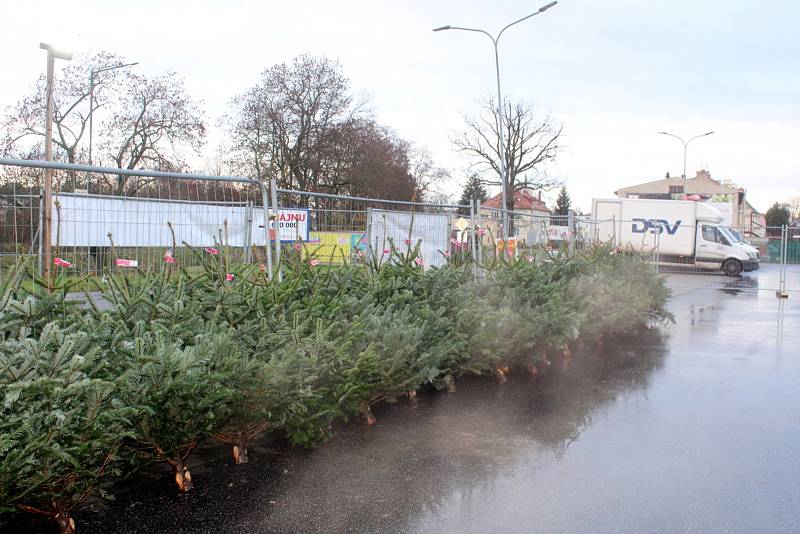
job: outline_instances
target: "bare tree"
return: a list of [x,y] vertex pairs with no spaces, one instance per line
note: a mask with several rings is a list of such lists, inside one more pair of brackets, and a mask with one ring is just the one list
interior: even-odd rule
[[[197,151],[203,142],[205,131],[202,114],[197,105],[184,89],[182,81],[173,72],[153,79],[120,70],[108,70],[95,78],[93,103],[90,110],[90,72],[125,63],[125,59],[105,52],[76,59],[59,72],[54,87],[54,117],[53,140],[56,159],[72,163],[87,162],[89,117],[94,114],[95,143],[99,148],[93,160],[102,164],[103,160],[124,169],[145,168],[159,170],[175,170],[183,165],[183,154],[187,151]],[[41,157],[44,151],[46,101],[45,78],[41,77],[30,95],[8,109],[2,124],[2,146],[4,154],[28,157]],[[114,187],[119,191],[125,188],[128,178],[119,176]],[[101,107],[108,110],[102,117],[96,116]]]
[[793,219],[800,219],[800,196],[790,198],[788,202],[788,206],[792,215]]
[[407,149],[410,158],[409,167],[409,173],[414,184],[414,193],[412,199],[414,201],[422,201],[427,199],[427,197],[436,196],[441,199],[445,195],[436,189],[442,182],[451,178],[449,171],[441,167],[436,166],[428,150],[423,147],[417,147],[408,143]]
[[301,55],[288,64],[284,63],[266,69],[257,85],[234,99],[233,103],[234,111],[226,120],[232,141],[232,147],[238,154],[238,165],[263,180],[275,175],[282,187],[313,191],[323,183],[328,173],[329,160],[324,157],[333,150],[328,144],[335,141],[343,129],[361,115],[363,103],[356,103],[350,93],[349,82],[342,72],[338,63],[324,57]]
[[[53,95],[54,105],[53,143],[56,158],[72,163],[80,162],[88,136],[89,115],[109,103],[108,94],[105,87],[118,85],[123,76],[117,71],[108,71],[95,81],[92,109],[89,109],[90,92],[89,74],[92,69],[96,70],[123,63],[124,59],[109,53],[101,52],[91,56],[78,57],[63,68],[55,79]],[[31,94],[7,109],[2,124],[4,135],[2,142],[5,154],[42,156],[45,137],[46,91],[46,78],[42,75],[37,81]]]
[[[532,105],[523,102],[513,103],[507,100],[503,101],[502,120],[492,98],[481,101],[481,112],[475,116],[465,116],[465,130],[451,139],[455,149],[469,156],[473,161],[472,167],[474,171],[494,173],[499,178],[501,174],[501,158],[505,163],[506,173],[504,186],[507,193],[507,210],[513,210],[514,192],[524,189],[548,190],[558,186],[559,182],[547,176],[546,166],[556,158],[561,149],[560,140],[563,128],[552,120],[550,116],[538,118]],[[501,157],[499,136],[501,122],[505,136],[504,153]]]
[[[102,150],[118,168],[129,169],[143,168],[168,171],[180,171],[186,164],[182,156],[189,152],[197,154],[204,143],[206,130],[202,111],[186,91],[182,80],[173,72],[159,77],[149,78],[140,75],[130,74],[124,90],[120,92],[112,117],[104,124]],[[127,186],[127,176],[117,176],[117,189],[120,193]]]
[[275,177],[280,187],[315,192],[404,200],[421,199],[446,172],[436,167],[427,152],[399,138],[387,128],[376,123],[366,108],[366,100],[352,96],[349,82],[338,63],[323,57],[304,55],[265,70],[258,84],[235,98],[232,103],[232,111],[223,121],[230,134],[233,166],[237,173],[257,177],[263,181]]

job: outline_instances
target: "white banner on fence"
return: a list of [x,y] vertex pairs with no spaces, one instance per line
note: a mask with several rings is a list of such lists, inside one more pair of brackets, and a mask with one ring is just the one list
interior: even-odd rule
[[389,242],[390,238],[397,248],[403,251],[409,246],[413,247],[421,240],[421,245],[420,249],[423,262],[426,266],[440,266],[445,264],[445,259],[441,252],[449,250],[450,232],[450,217],[446,214],[429,214],[387,211],[370,209],[368,213],[368,235],[373,253],[380,255],[384,249],[390,248]]
[[[216,243],[223,243],[229,246],[242,247],[253,244],[263,246],[266,242],[263,209],[243,203],[207,203],[90,195],[59,194],[53,196],[52,227],[52,240],[63,246],[99,247],[110,246],[109,233],[116,247],[172,247],[173,237],[167,223],[171,223],[177,245],[181,246],[184,242],[196,247],[212,246]],[[279,212],[279,236],[282,241],[293,241],[300,238],[308,240],[309,216],[307,209],[286,209]]]

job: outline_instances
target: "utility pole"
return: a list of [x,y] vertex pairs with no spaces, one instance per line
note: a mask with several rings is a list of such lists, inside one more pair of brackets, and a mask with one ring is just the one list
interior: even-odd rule
[[[52,133],[53,127],[53,112],[54,104],[53,97],[54,67],[55,59],[71,60],[73,53],[58,50],[51,45],[44,43],[40,43],[40,48],[47,51],[47,89],[45,147],[45,161],[53,161]],[[42,274],[45,278],[49,277],[52,261],[51,257],[52,203],[52,177],[53,169],[45,169],[43,199],[43,218],[40,222],[41,245],[43,261]]]

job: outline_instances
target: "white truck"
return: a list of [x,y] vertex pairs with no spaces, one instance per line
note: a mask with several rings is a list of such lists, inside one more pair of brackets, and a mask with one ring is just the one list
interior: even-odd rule
[[723,217],[717,209],[704,203],[691,201],[638,199],[594,199],[592,205],[592,216],[594,220],[594,239],[626,248],[630,247],[644,254],[652,254],[653,261],[668,266],[690,266],[698,269],[719,270],[730,276],[737,276],[743,271],[751,271],[759,268],[758,252],[753,248],[737,241],[721,224]]

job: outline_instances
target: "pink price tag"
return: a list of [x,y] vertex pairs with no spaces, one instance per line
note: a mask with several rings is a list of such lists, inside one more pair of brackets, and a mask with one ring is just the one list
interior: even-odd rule
[[124,259],[116,259],[115,261],[115,265],[119,267],[138,267],[138,261],[136,260]]
[[320,264],[319,260],[315,259],[313,259],[309,261],[309,265],[313,267],[314,267]]
[[163,261],[166,263],[173,264],[177,263],[172,253],[172,251],[168,250],[164,252]]
[[387,255],[390,254],[390,250],[388,249],[384,249],[383,251],[383,255]]
[[235,281],[234,280],[234,275],[230,273],[227,273],[226,276],[226,281],[231,282]]
[[422,266],[423,264],[424,263],[422,258],[420,257],[416,257],[414,261],[417,265]]
[[208,254],[214,255],[218,255],[219,254],[219,250],[215,248],[211,247],[206,247],[205,250]]
[[410,245],[411,244],[411,240],[407,239],[405,241],[404,239],[404,243],[407,245]]
[[445,257],[450,257],[451,255],[452,254],[448,251],[445,251],[444,254]]
[[60,258],[54,258],[53,262],[54,262],[55,265],[62,267],[71,267],[72,265],[71,263],[67,261]]

